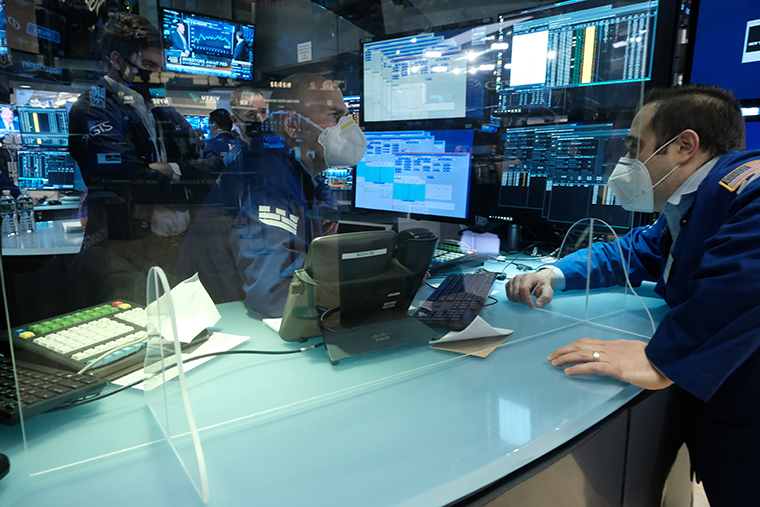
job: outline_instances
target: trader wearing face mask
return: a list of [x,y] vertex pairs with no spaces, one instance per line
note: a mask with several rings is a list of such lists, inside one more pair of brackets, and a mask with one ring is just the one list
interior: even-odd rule
[[[757,335],[760,318],[760,151],[744,152],[744,124],[739,105],[730,92],[713,86],[692,85],[652,91],[647,95],[626,139],[628,150],[611,175],[607,184],[626,210],[662,213],[653,225],[632,230],[620,242],[632,285],[646,280],[656,282],[655,290],[671,307],[648,344],[633,340],[602,341],[586,337],[550,353],[548,360],[569,375],[607,375],[647,389],[661,389],[672,385],[685,404],[683,435],[691,453],[692,464],[712,506],[760,505],[760,492],[755,483],[760,474],[760,342]],[[533,274],[516,276],[507,284],[508,299],[533,307],[545,307],[551,300],[555,290],[585,289],[588,276],[591,287],[625,285],[625,269],[615,244],[595,243],[592,248],[570,254],[551,268]]]
[[[356,165],[363,156],[366,142],[362,131],[349,117],[340,89],[332,82],[314,74],[296,74],[284,80],[268,99],[271,128],[265,134],[253,134],[248,144],[223,172],[188,237],[178,264],[191,274],[197,271],[208,291],[217,302],[243,299],[248,308],[266,317],[282,316],[293,272],[302,267],[310,244],[315,238],[337,232],[339,216],[337,202],[321,173],[331,165]],[[223,218],[218,210],[235,210],[235,215]],[[223,230],[225,238],[210,237]],[[218,246],[226,245],[227,251]]]

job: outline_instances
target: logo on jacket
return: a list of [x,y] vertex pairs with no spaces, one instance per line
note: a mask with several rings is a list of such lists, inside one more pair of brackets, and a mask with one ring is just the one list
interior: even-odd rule
[[106,105],[105,101],[106,99],[106,91],[104,87],[100,86],[91,86],[91,92],[92,100],[91,102],[93,107],[104,109]]
[[93,122],[89,122],[90,125],[89,132],[91,136],[96,136],[102,133],[110,131],[114,129],[108,121],[104,121],[99,123]]

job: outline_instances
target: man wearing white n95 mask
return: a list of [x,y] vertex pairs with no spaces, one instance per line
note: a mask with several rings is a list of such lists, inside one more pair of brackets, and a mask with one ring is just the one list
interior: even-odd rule
[[[310,244],[315,238],[337,232],[339,217],[337,202],[321,173],[331,164],[356,165],[364,154],[365,140],[363,133],[355,123],[346,121],[347,111],[341,92],[334,83],[314,74],[297,74],[284,80],[269,98],[272,130],[265,134],[255,134],[239,155],[227,166],[212,196],[217,202],[206,202],[210,205],[221,204],[220,210],[235,210],[234,225],[215,228],[227,231],[227,239],[247,307],[266,317],[282,316],[293,272],[302,267]],[[201,278],[211,294],[225,294],[219,298],[230,300],[234,295],[229,294],[230,277],[225,278],[226,287],[216,287],[221,277],[204,277],[204,266],[198,266]],[[198,248],[192,248],[192,259],[199,259]],[[205,248],[210,242],[206,241],[198,247]]]
[[[671,385],[688,407],[684,435],[698,479],[703,481],[711,507],[760,505],[760,492],[755,481],[760,477],[760,295],[760,151],[744,151],[744,124],[740,108],[730,92],[716,87],[692,85],[665,90],[654,90],[647,95],[626,139],[628,152],[610,176],[609,185],[626,210],[662,212],[654,225],[634,229],[620,241],[625,259],[630,256],[629,277],[635,286],[646,280],[656,282],[656,290],[671,308],[648,343],[630,340],[604,341],[584,338],[550,353],[549,361],[570,375],[596,374],[610,376],[647,389],[661,389]],[[590,267],[587,249],[567,256],[551,269],[513,278],[507,286],[509,300],[541,308],[551,301],[554,291],[585,288],[587,273],[592,287],[624,285],[624,270],[616,245],[599,242],[592,247]]]

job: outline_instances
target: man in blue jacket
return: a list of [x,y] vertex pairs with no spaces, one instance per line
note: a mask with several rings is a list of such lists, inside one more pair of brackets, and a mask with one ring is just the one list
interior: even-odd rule
[[334,83],[314,74],[297,74],[283,81],[284,85],[273,93],[270,99],[275,135],[254,135],[239,156],[226,167],[189,234],[178,263],[189,273],[198,271],[204,284],[217,302],[243,297],[247,307],[266,317],[282,316],[293,272],[303,266],[310,243],[316,238],[337,232],[339,217],[336,200],[321,173],[331,165],[356,165],[363,155],[366,141],[362,132],[348,115],[341,92]]
[[215,152],[219,157],[224,158],[232,149],[236,143],[237,139],[232,132],[233,123],[230,119],[230,113],[224,109],[216,109],[209,114],[209,128],[211,137],[205,141],[206,145],[206,152],[211,151]]
[[[760,151],[744,152],[744,124],[739,105],[731,93],[716,87],[693,85],[649,92],[626,140],[629,151],[610,176],[609,185],[626,210],[662,213],[653,225],[634,229],[620,241],[625,259],[629,258],[628,275],[635,286],[646,280],[656,282],[656,290],[671,308],[648,343],[628,340],[606,341],[584,338],[550,353],[549,361],[570,375],[599,374],[613,377],[647,389],[662,389],[675,383],[693,411],[685,437],[698,478],[703,481],[711,506],[760,505],[757,483],[760,473],[760,295]],[[541,308],[550,302],[555,290],[585,289],[587,275],[593,288],[625,284],[625,269],[615,244],[596,243],[591,250],[591,272],[587,271],[588,249],[573,253],[549,269],[511,279],[506,288],[509,300]]]

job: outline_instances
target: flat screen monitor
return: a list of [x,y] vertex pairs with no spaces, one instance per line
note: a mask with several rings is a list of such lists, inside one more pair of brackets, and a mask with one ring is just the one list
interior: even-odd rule
[[164,45],[165,65],[167,70],[186,73],[206,75],[245,80],[251,80],[254,60],[254,26],[200,16],[193,13],[174,10],[162,9],[161,14],[162,18],[161,27]]
[[521,114],[533,109],[561,110],[571,115],[576,111],[606,111],[635,110],[639,100],[642,83],[668,84],[673,56],[666,46],[672,42],[675,9],[659,7],[674,3],[666,1],[616,0],[587,0],[555,3],[547,7],[508,13],[500,15],[498,36],[495,44],[498,49],[495,86],[499,95],[496,115]]
[[367,147],[364,156],[356,168],[354,204],[356,208],[423,215],[441,219],[468,219],[473,139],[473,130],[420,131],[397,131],[365,132]]
[[45,151],[19,150],[18,155],[18,175],[20,188],[39,190],[83,190],[77,183],[81,183],[81,174],[77,174],[79,170],[75,162],[68,152],[62,151]]
[[499,25],[495,22],[462,28],[445,28],[422,33],[414,33],[381,40],[363,41],[363,95],[364,103],[363,122],[386,122],[419,120],[480,118],[489,113],[493,98],[491,93],[496,61],[496,50],[491,48]]
[[69,125],[66,109],[60,108],[39,108],[22,106],[17,108],[19,125],[23,145],[29,147],[66,147],[68,143]]
[[745,124],[746,150],[760,150],[760,122],[746,122]]
[[0,105],[0,137],[10,132],[18,132],[19,128],[18,121],[18,117],[16,116],[15,107],[8,105]]
[[350,95],[348,96],[344,96],[344,102],[348,110],[348,114],[358,123],[360,123],[360,119],[361,97],[358,95]]
[[760,90],[757,85],[760,81],[760,4],[755,0],[734,0],[727,2],[715,0],[700,0],[696,18],[696,29],[693,39],[693,56],[691,62],[690,83],[712,84],[733,90],[736,99],[760,99]]
[[503,147],[503,158],[500,187],[498,197],[498,216],[516,216],[518,220],[537,221],[544,223],[573,223],[583,218],[590,217],[602,219],[613,227],[628,228],[633,225],[633,214],[624,210],[615,196],[607,185],[608,178],[620,157],[626,154],[624,139],[628,134],[628,129],[614,128],[612,123],[593,125],[558,125],[507,129],[502,137]]
[[210,138],[209,121],[209,116],[191,115],[184,116],[193,129],[202,131],[204,138]]

